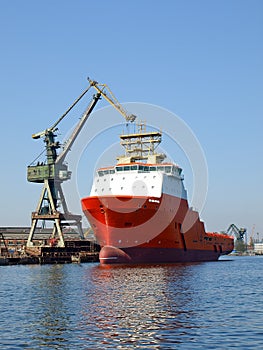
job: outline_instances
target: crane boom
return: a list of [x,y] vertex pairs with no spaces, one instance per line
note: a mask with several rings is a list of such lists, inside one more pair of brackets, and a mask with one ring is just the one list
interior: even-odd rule
[[127,122],[134,122],[136,118],[136,116],[132,114],[129,114],[121,105],[116,98],[113,93],[110,89],[106,84],[100,84],[97,82],[88,78],[88,80],[90,84],[90,86],[93,86],[97,91],[99,93],[119,112],[123,115]]
[[90,84],[72,104],[58,120],[49,128],[40,132],[32,134],[32,139],[37,139],[44,136],[50,132],[51,130],[51,132],[55,131],[56,126],[61,122],[64,118],[73,108],[89,90],[92,87],[94,87],[98,93],[104,97],[119,113],[121,113],[124,118],[129,122],[134,122],[136,118],[137,117],[133,114],[129,114],[121,105],[116,98],[113,93],[107,85],[108,84],[100,84],[97,82],[88,78],[88,80]]
[[97,93],[97,94],[93,96],[93,99],[88,107],[84,113],[82,117],[64,146],[63,150],[58,156],[56,160],[56,163],[62,163],[64,160],[71,147],[79,134],[85,123],[88,118],[92,112],[97,102],[100,98],[100,93]]
[[[41,183],[46,181],[45,180],[62,182],[69,179],[71,173],[67,169],[67,165],[63,163],[67,154],[94,108],[97,102],[100,98],[102,96],[125,118],[127,122],[132,122],[135,120],[136,116],[127,112],[118,101],[110,89],[106,84],[100,84],[97,82],[88,78],[89,85],[70,106],[62,116],[50,127],[43,131],[34,134],[31,136],[35,139],[43,137],[46,145],[46,163],[43,163],[28,167],[28,181]],[[90,89],[92,87],[94,87],[97,93],[93,97],[93,99],[77,125],[68,139],[59,155],[56,150],[61,147],[60,143],[56,141],[56,137],[55,133],[58,125],[80,100]]]

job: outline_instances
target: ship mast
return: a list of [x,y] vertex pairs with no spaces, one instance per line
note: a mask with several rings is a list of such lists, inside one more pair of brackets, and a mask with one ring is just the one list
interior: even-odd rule
[[144,162],[152,164],[160,163],[166,158],[165,154],[159,153],[156,152],[156,147],[160,144],[162,139],[162,135],[161,131],[146,131],[146,127],[145,122],[137,123],[137,133],[125,134],[120,135],[120,144],[124,147],[125,151],[125,155],[117,157],[118,164],[123,164],[137,162]]

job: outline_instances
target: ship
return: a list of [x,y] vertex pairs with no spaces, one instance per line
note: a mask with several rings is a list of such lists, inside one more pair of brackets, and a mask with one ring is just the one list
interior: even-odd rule
[[228,255],[234,248],[234,238],[226,234],[214,232],[206,232],[204,223],[201,219],[198,212],[189,206],[181,167],[173,162],[166,162],[166,155],[157,151],[162,139],[162,131],[147,131],[145,123],[137,124],[138,129],[133,133],[121,133],[120,138],[120,144],[125,148],[125,154],[118,157],[115,166],[100,168],[96,171],[89,196],[81,199],[82,210],[89,222],[100,247],[99,259],[101,264],[179,263],[185,262],[217,261],[221,255]]

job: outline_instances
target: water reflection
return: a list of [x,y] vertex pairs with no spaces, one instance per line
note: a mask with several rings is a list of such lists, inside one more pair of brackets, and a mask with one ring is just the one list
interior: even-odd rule
[[96,264],[40,266],[16,266],[0,268],[0,305],[1,309],[0,328],[0,348],[7,350],[21,349],[94,349],[227,349],[231,348],[256,349],[263,349],[262,330],[263,312],[259,306],[263,304],[263,295],[259,287],[263,279],[262,275],[263,257],[236,257],[232,260],[197,264],[148,266],[118,266],[107,269]]
[[[32,331],[34,335],[32,339],[32,344],[38,344],[38,347],[41,346],[54,349],[59,344],[64,347],[68,341],[65,335],[70,327],[69,318],[67,307],[68,293],[68,285],[66,276],[66,272],[62,265],[55,265],[51,266],[44,266],[39,272],[39,276],[34,275],[36,288],[32,290],[32,301],[34,310],[33,312],[34,322],[31,322]],[[36,294],[33,293],[37,290]]]
[[[180,335],[188,329],[193,330],[196,326],[192,324],[191,319],[193,311],[191,305],[193,301],[192,285],[193,270],[189,265],[179,265],[144,266],[124,266],[106,267],[96,266],[86,276],[87,280],[91,278],[93,286],[92,292],[86,295],[86,303],[83,310],[82,326],[93,331],[98,340],[103,339],[104,345],[113,343],[120,348],[135,347],[142,348],[159,348],[169,337],[169,331],[173,330],[173,342],[180,342]],[[175,330],[178,329],[178,340],[174,335]]]

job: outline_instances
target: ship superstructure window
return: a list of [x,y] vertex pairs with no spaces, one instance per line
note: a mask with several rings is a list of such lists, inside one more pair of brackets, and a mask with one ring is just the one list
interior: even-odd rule
[[157,166],[157,171],[160,171],[166,173],[171,173],[171,166]]
[[106,170],[102,170],[98,171],[99,175],[99,176],[103,176],[104,174],[109,173],[111,174],[115,172],[131,171],[148,172],[154,172],[158,171],[159,172],[163,172],[167,174],[178,175],[180,176],[182,169],[175,165],[161,165],[153,166],[143,165],[145,164],[140,165],[136,164],[138,165],[130,165],[116,166],[115,169]]
[[105,170],[99,170],[98,173],[99,176],[103,176],[109,174],[114,174],[115,172],[115,170],[113,169],[109,169]]
[[134,165],[130,166],[118,166],[115,168],[117,172],[121,171],[125,171],[138,170],[139,165],[138,167],[138,165]]
[[180,175],[182,171],[182,169],[177,166],[173,165],[163,165],[161,166],[157,166],[157,171],[159,171],[163,172],[167,174]]
[[139,171],[141,171],[148,172],[150,167],[148,166],[139,165]]
[[173,164],[172,169],[172,173],[177,175],[181,175],[182,169],[177,166],[174,166]]

